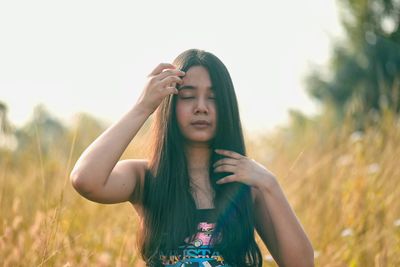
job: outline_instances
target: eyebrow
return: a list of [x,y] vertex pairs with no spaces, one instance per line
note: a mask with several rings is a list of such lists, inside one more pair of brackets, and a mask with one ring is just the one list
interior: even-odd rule
[[[196,86],[188,85],[183,85],[185,86],[180,86],[176,89],[181,90],[196,90],[197,88]],[[208,89],[210,89],[211,91],[215,90],[211,87],[208,87]]]

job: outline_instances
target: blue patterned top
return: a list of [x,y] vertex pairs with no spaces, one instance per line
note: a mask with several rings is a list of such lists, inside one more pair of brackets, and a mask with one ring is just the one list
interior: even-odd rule
[[186,238],[184,243],[175,250],[164,253],[160,253],[160,259],[163,265],[163,266],[174,267],[185,267],[189,266],[198,267],[217,267],[222,266],[229,267],[229,264],[224,263],[224,259],[218,251],[214,250],[211,238],[212,233],[215,227],[215,220],[214,213],[215,209],[197,209],[199,221],[198,226],[193,240],[191,243],[189,238]]

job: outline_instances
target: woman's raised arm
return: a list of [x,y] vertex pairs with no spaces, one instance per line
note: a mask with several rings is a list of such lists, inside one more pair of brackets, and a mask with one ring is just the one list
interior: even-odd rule
[[144,175],[144,171],[147,166],[147,160],[126,160],[118,162],[121,156],[131,141],[135,136],[149,116],[153,113],[161,102],[163,98],[172,93],[177,93],[177,89],[170,85],[176,83],[180,83],[183,81],[177,76],[183,76],[183,72],[176,70],[173,65],[166,63],[162,63],[154,69],[149,76],[149,80],[137,102],[134,107],[127,112],[121,119],[112,125],[105,131],[93,142],[88,146],[77,161],[70,175],[70,178],[73,186],[81,195],[90,200],[101,203],[116,203],[130,200],[130,196],[135,190],[135,186],[138,180]]

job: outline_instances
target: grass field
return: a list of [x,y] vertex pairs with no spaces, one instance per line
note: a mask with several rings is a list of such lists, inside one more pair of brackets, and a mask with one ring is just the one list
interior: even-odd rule
[[[272,133],[256,136],[246,135],[248,155],[261,163],[276,174],[283,189],[312,243],[315,251],[315,266],[400,266],[400,167],[400,121],[388,111],[374,126],[370,126],[363,132],[353,131],[346,123],[339,127],[331,127],[327,124],[306,124],[290,131]],[[69,173],[80,153],[100,132],[89,127],[85,121],[80,122],[48,147],[43,146],[43,129],[36,127],[28,144],[19,153],[2,151],[0,157],[0,264],[6,266],[138,266],[138,258],[135,246],[135,235],[137,227],[136,213],[128,203],[109,205],[96,204],[80,197],[74,190],[69,181]],[[122,158],[136,158],[147,157],[142,147],[145,131],[149,128],[143,128],[124,154]],[[263,244],[259,241],[265,256],[264,266],[275,266]]]

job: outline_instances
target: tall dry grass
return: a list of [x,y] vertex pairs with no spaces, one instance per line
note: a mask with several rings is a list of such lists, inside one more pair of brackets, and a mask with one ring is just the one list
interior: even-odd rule
[[[317,123],[309,123],[290,130],[254,136],[246,134],[249,156],[263,164],[277,175],[280,184],[314,246],[316,266],[400,266],[400,188],[398,184],[400,176],[399,160],[400,154],[400,122],[390,111],[362,133],[351,131],[351,120],[337,128],[321,120]],[[40,144],[41,132],[38,128],[28,150],[18,155],[3,151],[0,155],[0,263],[4,266],[134,266],[139,262],[135,247],[135,234],[137,227],[137,217],[132,207],[126,203],[111,205],[96,204],[80,197],[71,187],[68,176],[72,166],[81,152],[100,132],[89,132],[86,123],[82,122],[45,154]],[[122,158],[134,158],[147,157],[142,144],[148,128],[143,128],[124,154]],[[275,266],[262,242],[258,239],[265,255],[265,266]]]

